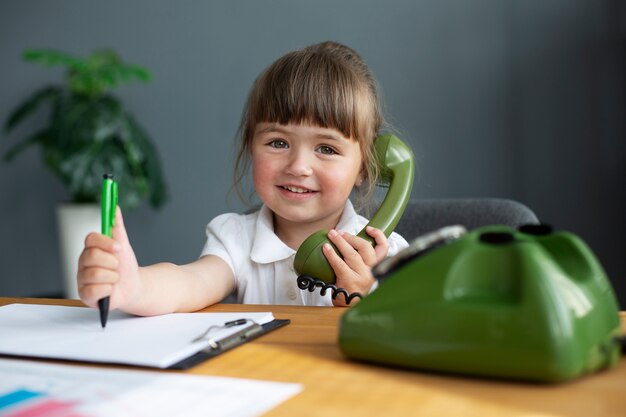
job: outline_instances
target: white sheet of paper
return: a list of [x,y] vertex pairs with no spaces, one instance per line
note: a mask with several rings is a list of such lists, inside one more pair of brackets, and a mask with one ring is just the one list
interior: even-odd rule
[[94,417],[207,417],[251,417],[260,415],[301,391],[302,386],[298,384],[261,381],[233,378],[193,375],[167,372],[155,372],[131,370],[115,370],[78,366],[38,363],[20,360],[0,360],[0,415],[8,417],[23,415]]
[[[11,304],[0,307],[0,354],[6,354],[82,361],[125,364],[163,368],[167,368],[208,346],[208,340],[191,342],[212,325],[221,326],[226,322],[243,318],[250,319],[262,325],[273,320],[272,312],[236,313],[178,313],[147,317],[139,317],[111,310],[106,328],[101,328],[97,309],[78,307],[26,304]],[[249,324],[214,330],[209,335],[217,341],[241,330]]]

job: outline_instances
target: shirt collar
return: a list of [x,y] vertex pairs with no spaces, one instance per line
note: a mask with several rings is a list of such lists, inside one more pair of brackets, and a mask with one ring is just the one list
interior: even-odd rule
[[[255,227],[255,234],[250,255],[252,261],[263,264],[275,262],[283,260],[295,255],[295,251],[280,240],[274,232],[273,225],[273,216],[271,210],[264,204],[258,214]],[[353,234],[357,232],[358,224],[357,220],[358,216],[350,200],[347,200],[341,217],[337,225],[336,229],[346,231]]]
[[357,234],[359,225],[358,222],[358,215],[355,210],[350,200],[347,200],[341,217],[336,227],[337,230],[343,231],[347,232],[351,234]]

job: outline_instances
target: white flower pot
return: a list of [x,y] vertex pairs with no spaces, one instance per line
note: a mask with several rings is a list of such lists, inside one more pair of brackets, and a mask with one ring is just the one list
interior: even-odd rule
[[101,210],[98,204],[62,204],[57,207],[57,216],[62,272],[63,270],[64,296],[69,299],[78,299],[77,279],[78,259],[84,247],[84,242],[87,235],[91,232],[98,232],[101,228]]

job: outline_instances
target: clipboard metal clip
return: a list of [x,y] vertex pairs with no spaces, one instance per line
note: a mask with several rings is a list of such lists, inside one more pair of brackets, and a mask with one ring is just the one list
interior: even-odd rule
[[244,318],[226,322],[222,325],[213,325],[208,328],[201,334],[192,340],[192,342],[198,342],[207,339],[207,337],[211,332],[222,329],[236,326],[246,324],[250,319]]
[[[246,339],[253,338],[259,335],[263,330],[262,326],[250,319],[244,319],[246,318],[227,322],[222,325],[215,325],[211,326],[199,336],[192,340],[192,342],[207,340],[209,346],[204,349],[222,350],[226,350],[246,341]],[[246,324],[247,323],[252,323],[239,331],[224,338],[219,340],[207,337],[214,331],[222,329]]]
[[252,324],[225,338],[217,341],[212,338],[208,340],[208,346],[204,349],[225,351],[230,349],[258,336],[263,332],[263,327],[259,324],[253,321]]

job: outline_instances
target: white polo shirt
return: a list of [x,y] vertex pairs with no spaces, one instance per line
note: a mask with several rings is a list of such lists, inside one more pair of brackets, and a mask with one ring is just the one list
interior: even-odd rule
[[[206,227],[207,240],[200,256],[211,255],[218,256],[228,264],[235,274],[237,303],[254,304],[302,305],[317,306],[333,306],[330,291],[324,296],[319,295],[319,287],[313,292],[299,289],[297,285],[297,275],[294,270],[293,263],[296,252],[281,241],[274,232],[272,213],[264,204],[260,210],[247,215],[228,213],[215,217]],[[356,213],[351,202],[348,200],[336,229],[356,235],[369,221]],[[394,232],[389,239],[390,246],[388,256],[393,256],[400,250],[408,246],[406,240]]]

